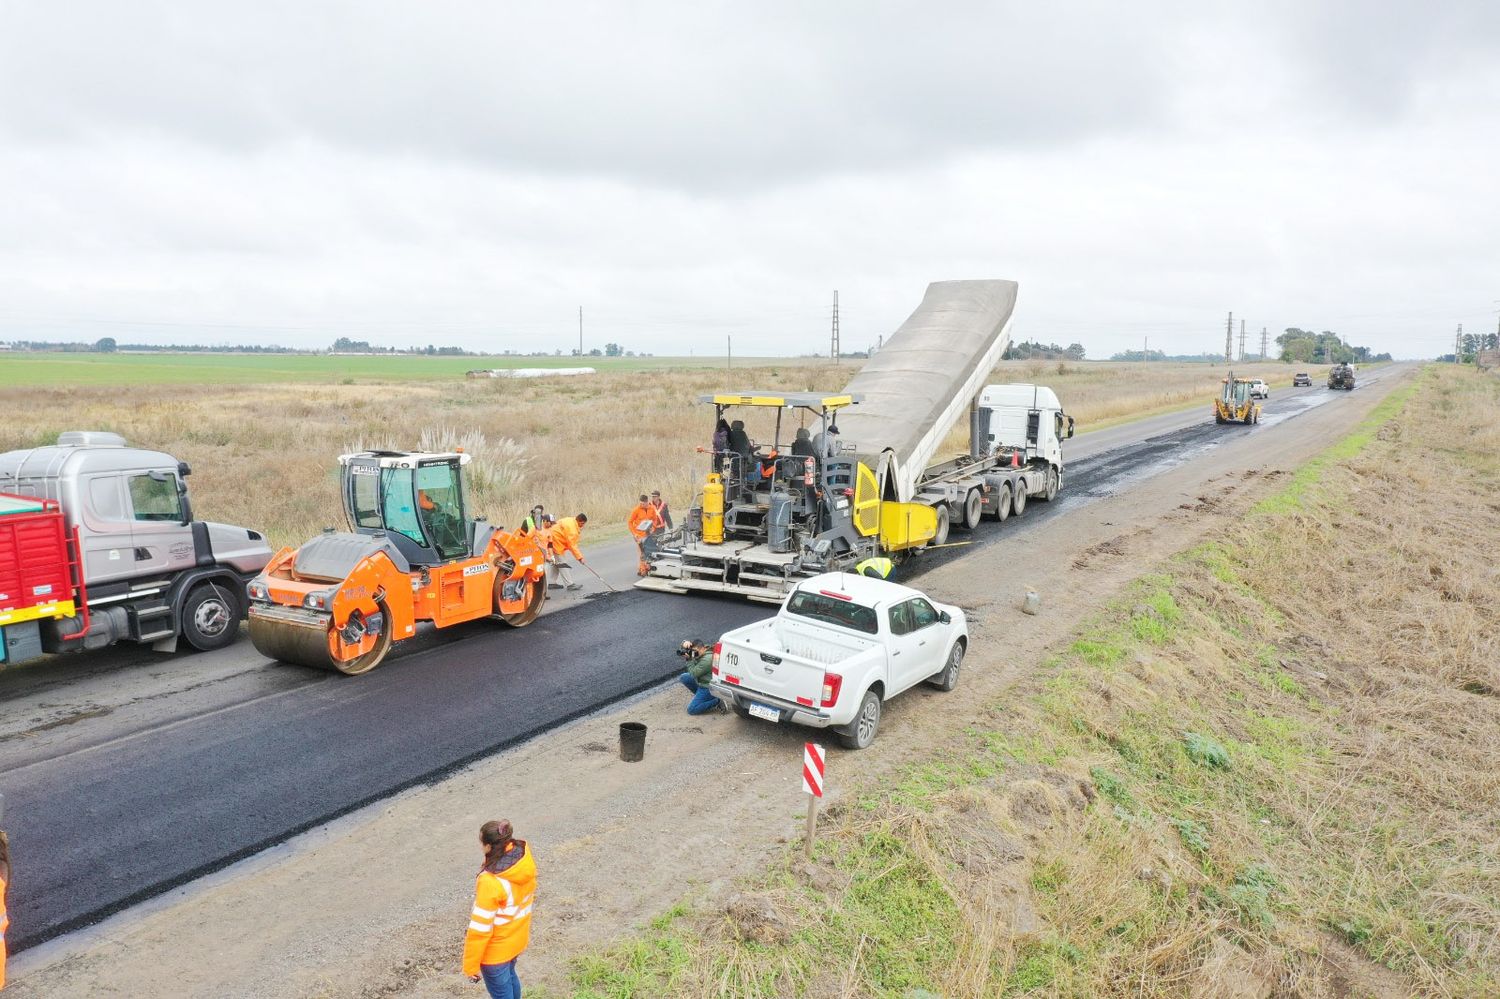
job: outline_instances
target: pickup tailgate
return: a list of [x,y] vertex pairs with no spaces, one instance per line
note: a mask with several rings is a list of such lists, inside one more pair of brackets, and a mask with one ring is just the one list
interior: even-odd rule
[[788,703],[816,707],[821,700],[825,671],[838,672],[839,664],[873,647],[875,642],[812,623],[803,623],[778,617],[739,629],[722,636],[720,654],[720,679],[727,684],[740,687],[750,694],[761,693]]

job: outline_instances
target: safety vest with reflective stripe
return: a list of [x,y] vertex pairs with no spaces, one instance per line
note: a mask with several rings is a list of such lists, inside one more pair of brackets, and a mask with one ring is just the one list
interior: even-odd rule
[[479,975],[481,965],[498,965],[511,961],[525,949],[529,941],[533,898],[536,882],[536,867],[528,845],[518,840],[521,855],[514,863],[497,873],[487,869],[478,874],[476,895],[465,939],[463,970],[467,976]]
[[[856,565],[856,573],[863,575],[874,575],[882,579],[888,578],[894,567],[894,563],[891,559],[883,557],[873,557],[862,561]],[[873,569],[874,573],[868,572],[869,569]]]

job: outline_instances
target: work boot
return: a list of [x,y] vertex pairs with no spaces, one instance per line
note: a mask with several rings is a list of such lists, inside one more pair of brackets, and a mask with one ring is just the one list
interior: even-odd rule
[[581,583],[574,582],[566,585],[566,590],[570,591],[579,590],[583,587]]

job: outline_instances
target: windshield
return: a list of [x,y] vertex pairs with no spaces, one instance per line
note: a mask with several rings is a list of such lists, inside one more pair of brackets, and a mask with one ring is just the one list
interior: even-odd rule
[[873,609],[819,593],[800,590],[791,595],[786,607],[787,613],[869,634],[876,634],[878,630],[877,615]]

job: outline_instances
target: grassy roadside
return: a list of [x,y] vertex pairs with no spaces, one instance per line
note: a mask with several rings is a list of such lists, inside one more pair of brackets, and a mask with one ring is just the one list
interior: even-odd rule
[[1500,651],[1495,569],[1485,543],[1500,531],[1499,381],[1432,368],[1413,386],[1387,399],[1358,430],[1291,478],[1242,522],[1138,581],[1130,595],[1086,626],[1074,643],[981,712],[954,753],[913,768],[898,782],[864,790],[833,814],[810,867],[792,855],[726,903],[693,902],[663,915],[634,941],[577,962],[572,996],[729,996],[1256,995],[1496,995],[1500,984]]

